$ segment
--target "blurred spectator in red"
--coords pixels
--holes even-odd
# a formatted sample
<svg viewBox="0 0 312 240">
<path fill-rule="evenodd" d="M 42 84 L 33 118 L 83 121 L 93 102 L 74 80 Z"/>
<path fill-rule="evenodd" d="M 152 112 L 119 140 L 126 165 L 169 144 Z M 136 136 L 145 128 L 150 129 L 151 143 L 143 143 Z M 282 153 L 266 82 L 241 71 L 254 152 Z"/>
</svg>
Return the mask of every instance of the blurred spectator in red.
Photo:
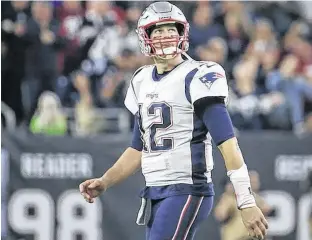
<svg viewBox="0 0 312 240">
<path fill-rule="evenodd" d="M 59 65 L 59 69 L 64 75 L 68 75 L 70 73 L 70 69 L 72 69 L 71 65 L 76 62 L 76 52 L 79 46 L 79 43 L 77 33 L 82 23 L 84 12 L 80 1 L 64 1 L 56 10 L 56 14 L 57 18 L 60 22 L 61 26 L 60 30 L 59 35 L 67 39 L 68 43 L 64 49 L 60 52 Z"/>
<path fill-rule="evenodd" d="M 80 62 L 80 45 L 78 33 L 83 21 L 84 16 L 85 12 L 81 1 L 64 1 L 56 8 L 56 16 L 59 20 L 61 25 L 59 35 L 67 40 L 66 47 L 62 49 L 59 53 L 58 60 L 58 67 L 60 75 L 57 79 L 56 86 L 56 93 L 60 96 L 61 100 L 64 105 L 69 105 L 66 103 L 70 102 L 71 96 L 70 92 L 73 88 L 70 78 L 70 74 L 77 69 Z"/>
<path fill-rule="evenodd" d="M 296 37 L 293 41 L 291 46 L 289 50 L 289 52 L 293 54 L 297 57 L 299 61 L 298 65 L 297 72 L 301 74 L 304 74 L 305 69 L 312 65 L 312 46 L 310 42 L 306 39 L 302 37 Z"/>
<path fill-rule="evenodd" d="M 119 55 L 122 50 L 121 28 L 118 24 L 121 20 L 121 18 L 113 8 L 113 3 L 100 1 L 90 1 L 86 3 L 86 8 L 85 15 L 78 22 L 79 24 L 78 29 L 74 28 L 74 32 L 75 40 L 78 44 L 78 48 L 72 58 L 70 55 L 65 57 L 65 63 L 67 63 L 63 72 L 63 77 L 59 79 L 58 89 L 57 90 L 62 100 L 65 104 L 74 105 L 79 100 L 71 81 L 75 81 L 75 77 L 86 77 L 90 82 L 90 93 L 94 104 L 97 104 L 96 96 L 97 88 L 97 83 L 99 79 L 106 71 L 109 65 L 113 63 L 114 59 Z"/>
<path fill-rule="evenodd" d="M 18 125 L 24 118 L 24 114 L 22 101 L 21 88 L 22 80 L 24 77 L 25 71 L 25 53 L 27 46 L 27 42 L 21 37 L 25 34 L 27 22 L 30 14 L 29 7 L 29 3 L 26 1 L 17 1 L 5 2 L 1 1 L 2 12 L 1 17 L 1 32 L 2 36 L 1 41 L 2 76 L 2 88 L 1 92 L 3 101 L 15 111 Z"/>
<path fill-rule="evenodd" d="M 296 39 L 302 37 L 308 37 L 310 33 L 310 31 L 309 27 L 305 22 L 298 20 L 296 21 L 295 21 L 289 26 L 288 30 L 285 35 L 283 41 L 285 51 L 291 51 L 296 42 Z"/>
</svg>

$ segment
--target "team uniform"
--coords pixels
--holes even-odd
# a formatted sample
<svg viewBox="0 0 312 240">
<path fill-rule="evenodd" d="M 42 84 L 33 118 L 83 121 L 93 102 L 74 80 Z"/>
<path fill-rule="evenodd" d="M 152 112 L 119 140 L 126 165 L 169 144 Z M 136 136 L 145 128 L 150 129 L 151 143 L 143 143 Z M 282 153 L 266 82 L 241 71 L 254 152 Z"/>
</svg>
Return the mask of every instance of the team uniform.
<svg viewBox="0 0 312 240">
<path fill-rule="evenodd" d="M 137 32 L 142 53 L 147 56 L 153 57 L 158 65 L 145 66 L 137 70 L 132 77 L 125 100 L 125 104 L 135 117 L 135 122 L 131 147 L 141 152 L 141 159 L 136 159 L 135 166 L 141 161 L 142 171 L 147 185 L 141 192 L 142 203 L 138 214 L 137 223 L 147 226 L 146 240 L 178 240 L 193 239 L 200 223 L 207 218 L 212 208 L 214 192 L 211 176 L 211 172 L 213 168 L 212 141 L 218 146 L 222 145 L 221 151 L 225 158 L 225 163 L 233 162 L 235 166 L 243 162 L 242 166 L 237 169 L 228 168 L 227 174 L 230 179 L 236 194 L 237 205 L 239 209 L 250 208 L 249 213 L 254 213 L 253 220 L 248 214 L 243 217 L 252 236 L 264 237 L 267 223 L 256 207 L 255 199 L 251 191 L 250 180 L 247 167 L 243 160 L 235 138 L 232 123 L 226 108 L 228 89 L 226 77 L 224 70 L 219 64 L 212 62 L 200 62 L 189 58 L 186 54 L 189 47 L 189 25 L 184 15 L 179 8 L 168 2 L 154 2 L 142 14 L 138 22 Z M 115 169 L 108 170 L 101 178 L 88 180 L 81 184 L 80 190 L 87 201 L 92 203 L 92 198 L 97 196 L 111 181 L 108 176 L 111 174 L 118 175 L 118 169 L 123 168 L 117 165 Z M 164 66 L 169 68 L 170 64 L 177 65 L 170 71 L 159 74 Z M 95 189 L 94 197 L 87 193 L 86 188 Z M 140 155 L 130 149 L 129 154 Z M 121 176 L 116 176 L 116 181 L 120 180 Z"/>
<path fill-rule="evenodd" d="M 212 62 L 200 62 L 189 59 L 181 63 L 172 70 L 161 75 L 157 71 L 155 65 L 145 66 L 136 71 L 131 81 L 125 100 L 125 104 L 135 117 L 135 122 L 132 147 L 142 152 L 142 171 L 146 181 L 146 187 L 141 191 L 142 206 L 139 212 L 138 224 L 147 224 L 147 234 L 146 239 L 153 240 L 176 239 L 192 239 L 200 222 L 207 218 L 212 208 L 214 191 L 211 176 L 211 172 L 213 168 L 212 141 L 218 145 L 234 136 L 225 104 L 228 97 L 228 87 L 224 70 L 219 64 Z"/>
</svg>

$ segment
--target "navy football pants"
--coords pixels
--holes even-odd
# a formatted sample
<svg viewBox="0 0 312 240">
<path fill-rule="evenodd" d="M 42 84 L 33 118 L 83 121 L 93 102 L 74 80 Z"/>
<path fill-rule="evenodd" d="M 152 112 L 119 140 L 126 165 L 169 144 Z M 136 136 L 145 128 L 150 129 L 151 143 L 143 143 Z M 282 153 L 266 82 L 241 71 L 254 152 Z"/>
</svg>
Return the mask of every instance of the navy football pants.
<svg viewBox="0 0 312 240">
<path fill-rule="evenodd" d="M 213 196 L 208 197 L 204 197 L 187 195 L 180 195 L 178 196 L 174 196 L 163 199 L 157 200 L 152 200 L 152 210 L 150 219 L 147 225 L 146 240 L 191 240 L 194 236 L 197 229 L 200 223 L 204 221 L 208 216 L 212 208 L 213 202 Z"/>
</svg>

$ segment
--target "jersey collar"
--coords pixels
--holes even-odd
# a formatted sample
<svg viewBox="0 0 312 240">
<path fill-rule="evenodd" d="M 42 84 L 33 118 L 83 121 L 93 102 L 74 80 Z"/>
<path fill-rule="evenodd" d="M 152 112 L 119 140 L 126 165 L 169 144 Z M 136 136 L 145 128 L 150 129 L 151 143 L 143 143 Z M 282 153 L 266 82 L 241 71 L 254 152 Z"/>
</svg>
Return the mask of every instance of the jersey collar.
<svg viewBox="0 0 312 240">
<path fill-rule="evenodd" d="M 154 66 L 152 74 L 152 77 L 153 81 L 159 82 L 157 81 L 159 81 L 164 77 L 168 75 L 168 74 L 174 70 L 179 66 L 183 64 L 183 63 L 187 61 L 188 60 L 185 60 L 183 61 L 177 65 L 171 70 L 163 73 L 164 74 L 159 74 L 158 75 L 156 66 Z"/>
</svg>

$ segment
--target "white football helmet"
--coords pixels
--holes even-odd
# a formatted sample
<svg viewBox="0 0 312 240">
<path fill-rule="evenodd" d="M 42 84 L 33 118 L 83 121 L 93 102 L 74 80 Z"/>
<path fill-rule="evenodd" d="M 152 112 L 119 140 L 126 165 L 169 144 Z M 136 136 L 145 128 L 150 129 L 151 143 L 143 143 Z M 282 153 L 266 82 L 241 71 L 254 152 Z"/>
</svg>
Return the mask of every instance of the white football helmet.
<svg viewBox="0 0 312 240">
<path fill-rule="evenodd" d="M 137 28 L 136 32 L 137 32 L 139 38 L 139 42 L 142 53 L 147 56 L 155 56 L 164 57 L 167 55 L 174 55 L 187 51 L 189 47 L 189 24 L 186 19 L 184 15 L 180 9 L 174 5 L 168 2 L 155 2 L 148 6 L 139 19 Z M 150 38 L 151 31 L 155 26 L 169 23 L 174 23 L 176 26 L 179 34 L 179 38 L 169 38 L 162 42 L 168 43 L 176 43 L 176 47 L 164 48 L 160 42 L 161 48 L 156 49 L 152 42 Z"/>
</svg>

